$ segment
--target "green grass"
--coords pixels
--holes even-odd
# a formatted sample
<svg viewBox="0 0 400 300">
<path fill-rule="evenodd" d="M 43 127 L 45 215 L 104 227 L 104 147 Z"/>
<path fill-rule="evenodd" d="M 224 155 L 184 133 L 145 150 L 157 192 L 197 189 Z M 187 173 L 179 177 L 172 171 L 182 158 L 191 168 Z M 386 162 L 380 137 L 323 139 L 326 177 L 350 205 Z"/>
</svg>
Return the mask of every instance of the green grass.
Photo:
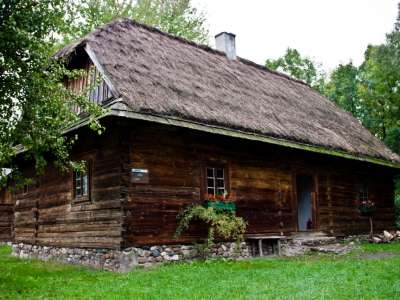
<svg viewBox="0 0 400 300">
<path fill-rule="evenodd" d="M 363 245 L 361 252 L 342 257 L 326 255 L 309 255 L 288 259 L 256 259 L 238 262 L 226 261 L 212 261 L 174 264 L 150 269 L 141 269 L 125 274 L 118 274 L 109 272 L 89 270 L 81 267 L 69 266 L 53 263 L 18 259 L 9 256 L 10 247 L 0 247 L 0 299 L 169 299 L 400 299 L 400 243 L 386 245 Z"/>
</svg>

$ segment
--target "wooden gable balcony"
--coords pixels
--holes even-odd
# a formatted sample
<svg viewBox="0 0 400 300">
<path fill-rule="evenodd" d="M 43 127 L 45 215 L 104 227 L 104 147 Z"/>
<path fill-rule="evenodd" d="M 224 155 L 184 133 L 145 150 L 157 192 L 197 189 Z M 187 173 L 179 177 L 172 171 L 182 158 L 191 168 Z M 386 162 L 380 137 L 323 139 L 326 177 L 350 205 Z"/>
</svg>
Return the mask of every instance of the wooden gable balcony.
<svg viewBox="0 0 400 300">
<path fill-rule="evenodd" d="M 83 68 L 83 76 L 77 78 L 71 79 L 67 79 L 65 83 L 66 87 L 74 92 L 79 93 L 85 90 L 88 90 L 88 98 L 93 102 L 99 105 L 102 105 L 113 98 L 113 95 L 110 88 L 101 74 L 97 68 L 91 62 L 87 62 Z M 72 109 L 75 113 L 80 114 L 83 112 L 80 107 L 75 105 Z"/>
</svg>

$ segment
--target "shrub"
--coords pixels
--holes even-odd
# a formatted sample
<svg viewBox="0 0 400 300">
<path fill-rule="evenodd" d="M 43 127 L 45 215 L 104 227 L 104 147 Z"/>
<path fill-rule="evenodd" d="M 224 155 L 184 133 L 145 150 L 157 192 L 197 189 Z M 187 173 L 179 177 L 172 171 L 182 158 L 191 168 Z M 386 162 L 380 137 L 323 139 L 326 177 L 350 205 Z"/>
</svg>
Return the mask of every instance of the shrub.
<svg viewBox="0 0 400 300">
<path fill-rule="evenodd" d="M 239 244 L 243 239 L 243 235 L 246 229 L 247 224 L 241 217 L 237 217 L 233 211 L 225 211 L 209 207 L 207 208 L 201 205 L 191 205 L 182 212 L 178 217 L 180 221 L 174 237 L 178 237 L 189 228 L 190 224 L 193 220 L 200 220 L 204 222 L 208 225 L 208 234 L 207 241 L 203 248 L 203 253 L 208 253 L 214 244 L 215 237 L 227 240 L 234 240 Z"/>
</svg>

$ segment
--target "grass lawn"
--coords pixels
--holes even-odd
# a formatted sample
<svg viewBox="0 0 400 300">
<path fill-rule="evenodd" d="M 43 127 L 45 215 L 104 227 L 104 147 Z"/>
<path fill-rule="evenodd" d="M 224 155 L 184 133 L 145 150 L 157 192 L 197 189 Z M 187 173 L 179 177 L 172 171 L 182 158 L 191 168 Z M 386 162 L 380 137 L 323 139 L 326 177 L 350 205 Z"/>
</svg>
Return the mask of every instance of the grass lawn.
<svg viewBox="0 0 400 300">
<path fill-rule="evenodd" d="M 169 299 L 338 299 L 400 299 L 400 243 L 385 245 L 363 245 L 361 251 L 342 257 L 326 255 L 309 255 L 297 258 L 273 259 L 259 259 L 237 262 L 219 260 L 204 262 L 180 263 L 149 269 L 140 269 L 127 274 L 119 274 L 51 263 L 9 257 L 10 247 L 0 247 L 0 299 Z"/>
</svg>

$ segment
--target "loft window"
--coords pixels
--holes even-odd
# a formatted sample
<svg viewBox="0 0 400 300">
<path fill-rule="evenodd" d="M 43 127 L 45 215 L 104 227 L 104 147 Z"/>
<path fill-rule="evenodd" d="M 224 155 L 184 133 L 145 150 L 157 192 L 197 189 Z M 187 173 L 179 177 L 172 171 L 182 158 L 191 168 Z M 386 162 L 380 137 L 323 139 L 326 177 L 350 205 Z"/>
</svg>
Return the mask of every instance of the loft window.
<svg viewBox="0 0 400 300">
<path fill-rule="evenodd" d="M 362 183 L 360 186 L 359 191 L 359 201 L 361 202 L 365 201 L 368 201 L 368 185 L 366 183 Z"/>
<path fill-rule="evenodd" d="M 216 196 L 217 195 L 225 195 L 226 193 L 226 172 L 224 168 L 218 167 L 207 167 L 206 170 L 206 182 L 207 194 Z"/>
<path fill-rule="evenodd" d="M 77 199 L 88 198 L 90 194 L 90 167 L 89 169 L 90 164 L 87 160 L 84 165 L 84 170 L 76 171 L 74 171 L 74 191 L 75 199 Z"/>
</svg>

